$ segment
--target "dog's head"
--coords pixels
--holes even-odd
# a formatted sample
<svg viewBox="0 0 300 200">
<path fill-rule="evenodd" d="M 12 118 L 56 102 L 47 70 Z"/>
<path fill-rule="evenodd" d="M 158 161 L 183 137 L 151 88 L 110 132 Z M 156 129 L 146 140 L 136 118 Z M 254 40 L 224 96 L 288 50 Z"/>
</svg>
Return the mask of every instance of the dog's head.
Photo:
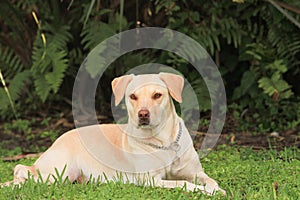
<svg viewBox="0 0 300 200">
<path fill-rule="evenodd" d="M 133 125 L 138 128 L 153 128 L 161 124 L 171 116 L 174 112 L 174 106 L 171 97 L 181 104 L 182 98 L 181 94 L 183 89 L 184 80 L 181 76 L 169 73 L 158 73 L 160 74 L 129 75 L 122 76 L 114 79 L 112 82 L 112 86 L 113 92 L 115 96 L 115 105 L 119 104 L 125 95 L 125 105 L 126 103 L 129 118 L 129 122 Z"/>
</svg>

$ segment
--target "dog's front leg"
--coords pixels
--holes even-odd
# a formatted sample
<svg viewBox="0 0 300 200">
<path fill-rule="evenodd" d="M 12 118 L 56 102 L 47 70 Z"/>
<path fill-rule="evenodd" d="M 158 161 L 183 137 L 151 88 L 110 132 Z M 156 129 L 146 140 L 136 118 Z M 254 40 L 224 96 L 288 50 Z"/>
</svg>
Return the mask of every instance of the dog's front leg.
<svg viewBox="0 0 300 200">
<path fill-rule="evenodd" d="M 212 196 L 215 192 L 219 191 L 225 195 L 226 194 L 225 190 L 221 189 L 215 180 L 211 178 L 204 172 L 200 162 L 199 159 L 197 152 L 192 148 L 191 148 L 180 158 L 180 162 L 176 165 L 175 163 L 172 167 L 172 173 L 175 177 L 179 178 L 183 178 L 189 182 L 193 183 L 198 186 L 200 185 L 205 188 L 204 189 L 204 193 L 211 194 Z"/>
<path fill-rule="evenodd" d="M 220 188 L 217 182 L 213 179 L 208 176 L 203 170 L 200 162 L 198 158 L 197 156 L 197 158 L 191 161 L 191 166 L 190 164 L 188 168 L 192 167 L 190 172 L 192 172 L 193 173 L 188 176 L 187 180 L 192 182 L 198 185 L 199 184 L 203 185 L 206 193 L 213 195 L 215 192 L 219 191 L 224 195 L 226 195 L 226 191 Z"/>
<path fill-rule="evenodd" d="M 204 172 L 200 162 L 198 156 L 197 156 L 193 158 L 195 159 L 191 159 L 190 164 L 187 168 L 188 177 L 187 180 L 192 182 L 198 185 L 199 184 L 203 185 L 205 189 L 205 192 L 212 195 L 216 192 L 219 191 L 224 195 L 226 195 L 226 191 L 220 188 L 218 184 L 215 180 L 211 178 Z"/>
</svg>

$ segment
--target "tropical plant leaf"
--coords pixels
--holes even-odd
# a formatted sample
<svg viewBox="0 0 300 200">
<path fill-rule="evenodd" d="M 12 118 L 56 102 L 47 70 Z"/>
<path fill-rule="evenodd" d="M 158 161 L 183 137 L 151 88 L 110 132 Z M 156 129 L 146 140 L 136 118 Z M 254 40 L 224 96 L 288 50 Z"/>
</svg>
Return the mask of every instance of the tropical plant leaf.
<svg viewBox="0 0 300 200">
<path fill-rule="evenodd" d="M 246 94 L 252 86 L 252 85 L 256 83 L 256 77 L 255 73 L 250 70 L 245 72 L 244 73 L 242 77 L 241 82 L 241 83 L 239 87 L 235 88 L 232 98 L 236 100 L 237 99 L 238 99 Z"/>
<path fill-rule="evenodd" d="M 49 84 L 44 76 L 39 76 L 41 77 L 36 77 L 34 81 L 34 84 L 36 92 L 43 102 L 46 101 L 47 98 L 50 92 L 51 88 L 50 84 Z"/>
<path fill-rule="evenodd" d="M 16 75 L 12 80 L 8 81 L 7 91 L 4 90 L 4 88 L 0 88 L 0 110 L 5 110 L 9 108 L 9 105 L 13 106 L 13 109 L 15 113 L 14 103 L 20 96 L 22 93 L 22 92 L 26 93 L 26 82 L 28 82 L 31 75 L 31 74 L 30 70 L 24 70 Z"/>
<path fill-rule="evenodd" d="M 68 61 L 66 58 L 67 53 L 64 51 L 60 51 L 58 52 L 54 52 L 53 56 L 56 56 L 52 58 L 52 68 L 51 72 L 47 73 L 45 76 L 45 78 L 49 84 L 51 88 L 54 92 L 55 93 L 57 92 L 63 80 L 65 71 L 67 69 L 68 65 Z"/>
<path fill-rule="evenodd" d="M 21 72 L 20 72 L 15 76 L 14 77 L 9 83 L 9 87 L 8 87 L 11 97 L 13 101 L 17 100 L 23 91 L 26 91 L 26 81 L 27 83 L 30 79 L 31 75 L 31 71 L 29 70 L 25 70 Z"/>
<path fill-rule="evenodd" d="M 67 43 L 71 40 L 72 36 L 69 32 L 70 27 L 66 26 L 52 27 L 48 24 L 46 28 L 49 32 L 46 36 L 46 44 L 44 44 L 39 34 L 38 34 L 34 44 L 32 57 L 33 63 L 31 70 L 32 70 L 34 79 L 34 83 L 37 93 L 44 102 L 50 93 L 51 89 L 56 94 L 62 82 L 65 75 L 65 72 L 68 66 L 67 51 L 66 52 Z"/>
<path fill-rule="evenodd" d="M 262 77 L 262 78 L 258 80 L 259 85 L 258 86 L 263 89 L 264 93 L 265 93 L 272 97 L 276 96 L 276 99 L 286 99 L 290 98 L 293 94 L 292 90 L 291 92 L 291 87 L 286 81 L 282 80 L 278 74 L 274 74 L 271 78 L 266 77 Z"/>
<path fill-rule="evenodd" d="M 17 73 L 21 72 L 24 68 L 24 66 L 18 55 L 17 56 L 13 49 L 7 48 L 3 48 L 0 44 L 0 64 L 3 74 L 4 77 L 6 77 L 6 79 L 10 79 Z"/>
</svg>

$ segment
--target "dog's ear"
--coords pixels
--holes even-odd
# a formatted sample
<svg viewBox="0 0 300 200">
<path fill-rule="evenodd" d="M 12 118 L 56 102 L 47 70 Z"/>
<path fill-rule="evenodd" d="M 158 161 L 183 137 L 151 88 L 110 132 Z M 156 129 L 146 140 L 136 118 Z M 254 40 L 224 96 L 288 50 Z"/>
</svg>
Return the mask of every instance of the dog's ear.
<svg viewBox="0 0 300 200">
<path fill-rule="evenodd" d="M 177 102 L 181 103 L 182 101 L 182 92 L 184 84 L 184 78 L 178 75 L 169 73 L 165 73 L 161 72 L 160 74 L 159 72 L 159 77 L 166 85 L 170 94 L 174 100 L 175 99 Z"/>
<path fill-rule="evenodd" d="M 114 79 L 111 84 L 112 84 L 112 88 L 115 98 L 115 104 L 116 106 L 120 103 L 123 98 L 127 87 L 130 81 L 133 79 L 134 75 L 132 74 L 128 75 L 125 75 Z"/>
</svg>

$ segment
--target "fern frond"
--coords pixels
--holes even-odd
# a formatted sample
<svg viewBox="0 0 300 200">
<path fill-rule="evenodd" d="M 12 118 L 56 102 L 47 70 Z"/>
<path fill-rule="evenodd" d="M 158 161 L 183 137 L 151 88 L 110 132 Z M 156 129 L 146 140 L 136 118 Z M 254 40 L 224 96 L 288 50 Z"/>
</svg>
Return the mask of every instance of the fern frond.
<svg viewBox="0 0 300 200">
<path fill-rule="evenodd" d="M 272 78 L 264 77 L 258 80 L 259 86 L 261 88 L 264 90 L 264 93 L 268 94 L 268 95 L 276 98 L 276 102 L 278 98 L 282 99 L 286 99 L 290 98 L 293 94 L 293 93 L 291 90 L 291 86 L 285 81 L 281 79 L 280 80 L 280 76 L 276 76 L 276 74 L 271 77 Z"/>
<path fill-rule="evenodd" d="M 199 78 L 192 81 L 191 84 L 198 98 L 198 102 L 202 102 L 199 105 L 199 109 L 202 111 L 206 111 L 210 109 L 211 107 L 211 99 L 207 88 L 211 86 L 214 86 L 210 89 L 215 88 L 215 86 L 211 85 L 208 80 L 207 83 L 208 84 L 207 86 L 203 79 Z M 192 100 L 188 102 L 193 102 L 193 100 Z"/>
<path fill-rule="evenodd" d="M 13 49 L 9 48 L 5 48 L 0 45 L 0 65 L 2 70 L 3 76 L 9 79 L 10 79 L 17 73 L 23 70 L 24 68 L 24 66 L 21 60 L 15 53 Z"/>
<path fill-rule="evenodd" d="M 14 77 L 9 83 L 9 89 L 11 96 L 11 97 L 13 101 L 17 100 L 20 96 L 22 92 L 23 90 L 24 92 L 24 87 L 26 86 L 26 82 L 30 80 L 31 75 L 31 71 L 29 70 L 25 70 L 21 72 L 20 72 L 15 76 Z"/>
<path fill-rule="evenodd" d="M 90 20 L 85 25 L 81 33 L 81 37 L 83 38 L 81 42 L 84 46 L 85 51 L 86 50 L 90 50 L 103 41 L 117 33 L 118 31 L 129 28 L 128 27 L 128 23 L 126 18 L 118 13 L 112 13 L 112 10 L 106 9 L 101 10 L 98 15 L 100 16 L 105 14 L 109 14 L 108 23 L 105 23 L 101 21 Z M 87 14 L 90 15 L 90 12 L 87 11 Z"/>
<path fill-rule="evenodd" d="M 57 52 L 53 52 L 53 55 L 49 55 L 52 56 L 52 71 L 48 73 L 45 75 L 45 79 L 46 79 L 51 88 L 54 92 L 55 93 L 57 92 L 63 80 L 65 71 L 67 69 L 68 65 L 68 59 L 66 59 L 67 53 L 65 51 L 61 51 Z"/>
<path fill-rule="evenodd" d="M 71 33 L 70 32 L 70 26 L 66 25 L 54 26 L 56 25 L 50 24 L 46 24 L 43 28 L 44 31 L 49 32 L 49 34 L 46 34 L 47 39 L 47 43 L 48 43 L 56 47 L 56 49 L 60 50 L 64 50 L 67 49 L 67 43 L 72 40 L 73 37 Z"/>
<path fill-rule="evenodd" d="M 5 82 L 0 69 L 0 76 L 4 89 L 0 88 L 0 110 L 7 110 L 10 104 L 12 108 L 15 115 L 16 117 L 16 111 L 14 106 L 14 102 L 20 97 L 21 93 L 24 89 L 26 81 L 28 81 L 31 74 L 32 73 L 28 70 L 25 70 L 17 74 L 13 79 L 9 81 L 8 86 L 5 83 Z"/>
<path fill-rule="evenodd" d="M 72 37 L 69 31 L 70 27 L 66 26 L 61 26 L 59 27 L 47 25 L 45 29 L 49 32 L 46 34 L 47 42 L 45 47 L 41 39 L 38 35 L 34 43 L 33 52 L 32 56 L 33 64 L 31 69 L 33 73 L 34 81 L 35 88 L 42 101 L 45 101 L 50 93 L 51 89 L 56 94 L 62 82 L 65 75 L 65 72 L 68 66 L 67 51 L 67 44 L 71 39 Z"/>
<path fill-rule="evenodd" d="M 51 89 L 50 85 L 47 81 L 44 76 L 39 76 L 41 77 L 36 76 L 34 82 L 35 89 L 38 95 L 44 103 L 44 100 L 45 102 L 49 94 Z"/>
<path fill-rule="evenodd" d="M 102 22 L 92 21 L 93 22 L 89 22 L 83 30 L 81 34 L 81 35 L 83 38 L 81 42 L 83 45 L 84 43 L 84 49 L 87 50 L 93 49 L 94 47 L 104 40 L 108 38 L 116 33 L 116 28 L 115 30 L 112 26 Z"/>
</svg>

